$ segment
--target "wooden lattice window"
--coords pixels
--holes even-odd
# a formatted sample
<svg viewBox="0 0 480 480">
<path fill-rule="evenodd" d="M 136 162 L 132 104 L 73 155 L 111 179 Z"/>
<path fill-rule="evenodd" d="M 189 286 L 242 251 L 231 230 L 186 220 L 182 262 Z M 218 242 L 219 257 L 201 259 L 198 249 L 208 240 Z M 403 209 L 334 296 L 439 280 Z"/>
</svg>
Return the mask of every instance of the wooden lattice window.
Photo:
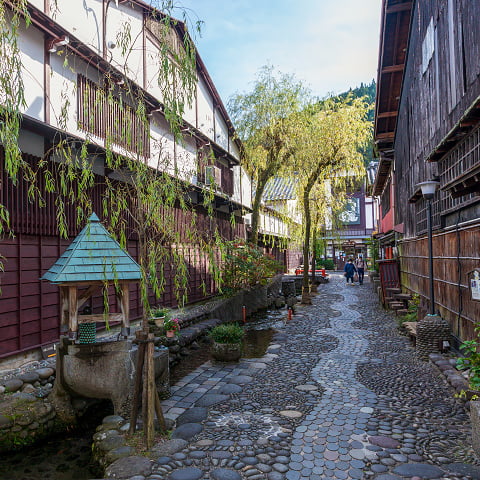
<svg viewBox="0 0 480 480">
<path fill-rule="evenodd" d="M 90 133 L 97 137 L 105 140 L 109 144 L 116 145 L 136 154 L 146 157 L 150 154 L 149 137 L 149 122 L 138 115 L 134 108 L 118 97 L 112 95 L 108 95 L 104 89 L 82 75 L 78 75 L 77 90 L 77 102 L 78 124 L 80 129 Z"/>
</svg>

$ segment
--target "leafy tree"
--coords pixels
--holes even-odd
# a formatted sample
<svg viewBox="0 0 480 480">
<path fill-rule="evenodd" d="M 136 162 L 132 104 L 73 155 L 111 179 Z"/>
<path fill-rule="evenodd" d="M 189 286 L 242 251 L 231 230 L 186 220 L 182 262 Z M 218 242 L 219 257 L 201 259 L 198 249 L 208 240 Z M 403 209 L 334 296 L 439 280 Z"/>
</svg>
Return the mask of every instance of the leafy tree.
<svg viewBox="0 0 480 480">
<path fill-rule="evenodd" d="M 369 105 L 362 99 L 353 99 L 348 95 L 345 99 L 332 98 L 305 110 L 298 120 L 302 125 L 296 138 L 296 146 L 295 163 L 298 174 L 298 191 L 300 203 L 303 213 L 303 248 L 304 264 L 308 265 L 312 227 L 315 231 L 328 214 L 328 206 L 345 197 L 346 189 L 353 177 L 364 175 L 363 157 L 360 149 L 369 139 L 372 125 L 367 119 Z M 308 270 L 305 266 L 303 280 L 302 303 L 310 303 Z M 335 197 L 329 193 L 334 188 Z"/>
<path fill-rule="evenodd" d="M 252 243 L 257 244 L 258 238 L 259 216 L 262 196 L 268 180 L 284 171 L 295 152 L 297 145 L 295 138 L 298 126 L 296 116 L 304 108 L 307 98 L 307 91 L 303 84 L 290 75 L 275 73 L 272 66 L 264 66 L 260 70 L 252 91 L 248 93 L 234 95 L 228 102 L 229 111 L 238 133 L 245 147 L 243 165 L 254 181 L 255 189 L 252 218 Z"/>
</svg>

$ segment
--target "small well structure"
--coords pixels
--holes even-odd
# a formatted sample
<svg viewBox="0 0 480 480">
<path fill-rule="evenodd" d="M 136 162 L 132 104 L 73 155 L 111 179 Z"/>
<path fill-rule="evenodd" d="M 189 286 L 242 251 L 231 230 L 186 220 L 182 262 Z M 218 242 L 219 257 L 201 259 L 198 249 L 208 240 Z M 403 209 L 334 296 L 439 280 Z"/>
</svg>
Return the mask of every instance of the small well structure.
<svg viewBox="0 0 480 480">
<path fill-rule="evenodd" d="M 57 353 L 57 374 L 54 392 L 60 411 L 73 412 L 69 405 L 72 396 L 111 399 L 114 406 L 115 413 L 128 416 L 133 392 L 135 370 L 138 348 L 128 338 L 130 332 L 129 309 L 129 285 L 141 280 L 141 268 L 108 232 L 101 223 L 97 215 L 92 213 L 87 224 L 62 255 L 42 278 L 59 286 L 61 295 L 60 330 L 62 335 Z M 96 314 L 79 312 L 91 296 L 99 290 L 106 289 L 114 285 L 120 313 L 105 312 Z M 78 332 L 82 325 L 96 325 L 97 322 L 121 322 L 121 331 L 117 339 L 95 343 L 91 343 L 91 338 L 80 342 Z M 168 349 L 156 351 L 154 357 L 156 378 L 161 389 L 168 388 Z"/>
<path fill-rule="evenodd" d="M 53 266 L 43 275 L 42 279 L 58 285 L 60 289 L 60 327 L 61 333 L 67 333 L 71 339 L 76 340 L 78 336 L 78 326 L 85 323 L 110 322 L 121 322 L 122 328 L 121 333 L 124 338 L 130 334 L 129 313 L 129 284 L 138 282 L 141 278 L 141 268 L 128 253 L 122 249 L 116 240 L 112 237 L 101 223 L 97 215 L 93 213 L 90 217 L 88 223 Z M 79 314 L 79 310 L 97 290 L 114 285 L 121 313 Z M 79 289 L 87 289 L 79 295 Z"/>
</svg>

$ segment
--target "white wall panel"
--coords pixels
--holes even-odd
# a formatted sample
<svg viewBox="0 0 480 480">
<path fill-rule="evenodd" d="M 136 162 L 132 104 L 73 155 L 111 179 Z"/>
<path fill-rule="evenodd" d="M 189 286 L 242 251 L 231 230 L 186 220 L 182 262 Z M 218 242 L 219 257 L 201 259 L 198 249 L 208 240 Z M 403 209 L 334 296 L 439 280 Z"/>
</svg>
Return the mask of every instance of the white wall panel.
<svg viewBox="0 0 480 480">
<path fill-rule="evenodd" d="M 174 139 L 167 123 L 164 118 L 157 115 L 151 120 L 151 155 L 148 163 L 152 167 L 161 171 L 165 171 L 173 175 L 175 172 L 175 152 Z"/>
<path fill-rule="evenodd" d="M 111 41 L 116 43 L 116 48 L 109 50 L 111 57 L 110 62 L 138 84 L 143 87 L 143 12 L 138 8 L 132 8 L 129 3 L 121 3 L 117 8 L 114 2 L 110 2 L 107 14 L 106 41 Z M 124 52 L 121 43 L 122 37 L 127 43 L 126 51 Z"/>
<path fill-rule="evenodd" d="M 51 12 L 53 19 L 98 53 L 102 53 L 103 45 L 102 8 L 102 0 L 56 0 L 57 9 L 52 1 Z M 110 2 L 109 11 L 116 3 Z"/>
<path fill-rule="evenodd" d="M 197 172 L 197 159 L 196 140 L 190 137 L 186 137 L 181 144 L 176 144 L 176 162 L 178 174 L 178 177 L 190 183 L 195 183 L 193 179 L 196 178 Z"/>
<path fill-rule="evenodd" d="M 197 92 L 198 118 L 198 124 L 197 128 L 210 138 L 213 139 L 214 132 L 213 123 L 213 101 L 211 96 L 204 81 L 199 77 Z"/>
<path fill-rule="evenodd" d="M 215 142 L 223 148 L 228 151 L 228 129 L 226 124 L 218 110 L 215 113 Z"/>
<path fill-rule="evenodd" d="M 146 90 L 152 95 L 159 101 L 162 102 L 163 100 L 163 96 L 160 87 L 158 83 L 158 74 L 160 66 L 158 56 L 158 49 L 154 43 L 147 38 L 146 41 Z"/>
<path fill-rule="evenodd" d="M 42 11 L 44 11 L 44 0 L 31 0 L 28 2 L 37 8 Z"/>
<path fill-rule="evenodd" d="M 235 142 L 231 139 L 230 140 L 229 147 L 229 151 L 233 157 L 234 156 L 237 160 L 240 160 L 240 152 Z"/>
<path fill-rule="evenodd" d="M 44 122 L 44 37 L 42 32 L 32 26 L 26 28 L 22 26 L 19 32 L 19 39 L 18 44 L 21 54 L 22 70 L 22 74 L 24 86 L 24 94 L 26 105 L 25 107 L 20 107 L 21 112 L 39 120 Z"/>
</svg>

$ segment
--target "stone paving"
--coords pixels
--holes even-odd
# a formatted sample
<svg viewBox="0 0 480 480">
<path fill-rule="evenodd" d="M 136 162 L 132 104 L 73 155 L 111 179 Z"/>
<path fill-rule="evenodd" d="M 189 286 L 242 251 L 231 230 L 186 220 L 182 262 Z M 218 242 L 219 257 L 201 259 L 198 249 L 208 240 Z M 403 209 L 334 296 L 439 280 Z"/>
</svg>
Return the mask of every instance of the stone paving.
<svg viewBox="0 0 480 480">
<path fill-rule="evenodd" d="M 243 359 L 237 364 L 205 364 L 172 387 L 172 396 L 162 403 L 166 416 L 178 421 L 171 440 L 158 448 L 158 457 L 153 471 L 149 476 L 137 475 L 131 480 L 198 480 L 203 479 L 226 480 L 375 479 L 379 480 L 480 478 L 480 469 L 471 449 L 469 420 L 462 403 L 453 397 L 453 391 L 432 365 L 417 359 L 413 348 L 405 337 L 399 335 L 394 318 L 380 308 L 368 284 L 346 287 L 342 276 L 333 275 L 329 284 L 322 285 L 311 306 L 298 307 L 292 320 L 277 330 L 265 356 L 258 359 Z"/>
</svg>

